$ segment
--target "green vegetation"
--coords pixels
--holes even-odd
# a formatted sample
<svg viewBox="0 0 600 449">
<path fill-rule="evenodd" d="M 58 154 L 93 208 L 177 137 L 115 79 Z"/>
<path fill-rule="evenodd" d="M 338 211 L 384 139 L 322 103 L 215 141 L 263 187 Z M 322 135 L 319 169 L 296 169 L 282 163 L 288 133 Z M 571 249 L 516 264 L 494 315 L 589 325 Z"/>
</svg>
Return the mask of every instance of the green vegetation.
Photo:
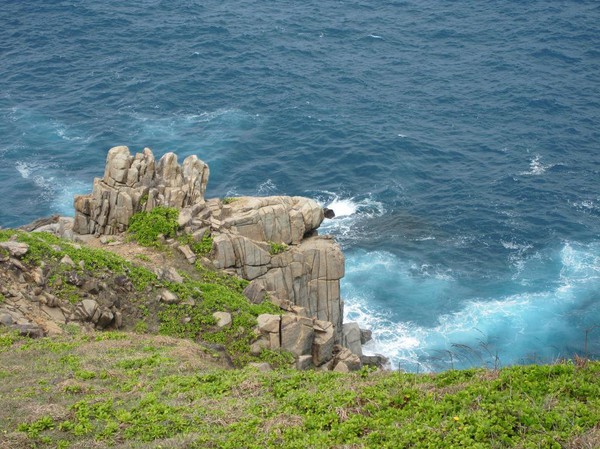
<svg viewBox="0 0 600 449">
<path fill-rule="evenodd" d="M 95 447 L 140 448 L 409 448 L 599 448 L 600 438 L 600 362 L 578 360 L 549 365 L 516 366 L 495 371 L 480 369 L 421 375 L 365 370 L 351 374 L 283 369 L 262 373 L 251 368 L 224 370 L 212 353 L 189 341 L 157 336 L 111 333 L 110 341 L 80 336 L 33 340 L 15 336 L 12 345 L 4 347 L 0 387 L 0 447 L 14 448 Z"/>
<path fill-rule="evenodd" d="M 199 339 L 204 341 L 223 345 L 237 366 L 242 366 L 255 359 L 249 354 L 250 345 L 257 338 L 253 329 L 257 326 L 256 317 L 264 313 L 279 314 L 281 309 L 269 302 L 264 302 L 260 304 L 251 304 L 241 292 L 248 282 L 238 278 L 203 268 L 199 268 L 200 281 L 187 278 L 183 284 L 168 283 L 167 288 L 176 294 L 184 303 L 167 305 L 159 313 L 160 324 L 158 333 L 182 338 Z M 215 311 L 223 311 L 230 312 L 233 317 L 233 322 L 230 328 L 218 330 L 215 326 L 216 322 L 212 315 Z"/>
<path fill-rule="evenodd" d="M 268 242 L 269 246 L 269 251 L 271 255 L 274 255 L 279 254 L 287 250 L 288 246 L 284 243 L 278 243 L 270 241 Z"/>
<path fill-rule="evenodd" d="M 97 276 L 106 275 L 126 275 L 139 292 L 154 284 L 158 283 L 156 275 L 147 269 L 136 265 L 109 251 L 82 246 L 59 238 L 51 234 L 43 232 L 30 233 L 11 229 L 7 230 L 0 230 L 0 241 L 5 241 L 16 235 L 17 241 L 29 244 L 29 250 L 23 259 L 27 263 L 38 266 L 42 261 L 50 266 L 49 282 L 58 288 L 60 294 L 60 289 L 66 289 L 64 296 L 68 299 L 73 292 L 67 287 L 63 287 L 66 283 L 68 274 L 81 273 L 85 271 Z M 73 267 L 62 265 L 58 263 L 67 254 L 74 263 Z"/>
<path fill-rule="evenodd" d="M 234 197 L 224 197 L 222 201 L 224 205 L 230 204 L 239 199 L 240 198 Z"/>
<path fill-rule="evenodd" d="M 210 235 L 204 235 L 200 241 L 196 241 L 192 235 L 188 234 L 182 234 L 178 239 L 180 243 L 185 245 L 189 245 L 191 249 L 196 255 L 201 257 L 206 256 L 212 251 L 213 239 Z"/>
<path fill-rule="evenodd" d="M 158 238 L 160 234 L 167 238 L 175 238 L 178 227 L 177 221 L 179 213 L 178 209 L 160 206 L 153 208 L 150 212 L 142 211 L 133 215 L 130 220 L 128 231 L 135 240 L 142 246 L 161 246 Z"/>
</svg>

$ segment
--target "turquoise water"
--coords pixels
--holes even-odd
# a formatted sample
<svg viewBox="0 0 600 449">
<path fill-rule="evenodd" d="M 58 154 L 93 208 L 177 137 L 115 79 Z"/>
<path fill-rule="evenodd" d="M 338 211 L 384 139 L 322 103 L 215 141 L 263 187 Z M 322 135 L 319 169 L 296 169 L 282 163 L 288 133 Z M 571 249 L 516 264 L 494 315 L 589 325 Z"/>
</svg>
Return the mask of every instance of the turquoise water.
<svg viewBox="0 0 600 449">
<path fill-rule="evenodd" d="M 92 178 L 102 174 L 107 149 L 125 144 L 135 151 L 149 145 L 157 155 L 173 150 L 182 157 L 194 153 L 212 166 L 207 196 L 287 194 L 309 196 L 334 209 L 339 216 L 324 223 L 324 232 L 335 234 L 346 252 L 347 274 L 342 285 L 348 319 L 372 328 L 376 339 L 366 349 L 390 356 L 394 366 L 413 371 L 552 360 L 577 354 L 600 354 L 600 281 L 600 148 L 600 5 L 594 1 L 474 2 L 413 1 L 397 2 L 267 2 L 257 0 L 236 2 L 94 1 L 2 2 L 0 21 L 0 226 L 15 226 L 52 213 L 73 214 L 72 195 L 90 190 Z"/>
</svg>

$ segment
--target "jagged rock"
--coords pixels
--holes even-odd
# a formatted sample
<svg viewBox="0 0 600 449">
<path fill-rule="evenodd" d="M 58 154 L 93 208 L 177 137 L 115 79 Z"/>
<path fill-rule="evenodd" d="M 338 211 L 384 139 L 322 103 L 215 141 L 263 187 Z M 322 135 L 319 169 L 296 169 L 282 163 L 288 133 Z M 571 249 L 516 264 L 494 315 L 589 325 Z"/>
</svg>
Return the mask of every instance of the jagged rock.
<svg viewBox="0 0 600 449">
<path fill-rule="evenodd" d="M 299 317 L 291 315 L 283 315 L 281 318 L 280 334 L 281 348 L 290 352 L 296 356 L 310 354 L 314 339 L 314 330 L 312 324 L 312 320 L 303 317 Z"/>
<path fill-rule="evenodd" d="M 362 366 L 361 361 L 359 356 L 353 353 L 347 348 L 342 348 L 336 345 L 333 352 L 338 351 L 334 359 L 334 370 L 343 372 L 354 371 L 359 370 Z M 340 368 L 336 369 L 340 364 L 341 364 Z"/>
<path fill-rule="evenodd" d="M 333 369 L 335 372 L 347 373 L 351 372 L 350 367 L 345 362 L 341 361 L 337 363 Z"/>
<path fill-rule="evenodd" d="M 27 269 L 18 259 L 11 257 L 8 262 L 16 268 L 23 272 L 27 271 Z"/>
<path fill-rule="evenodd" d="M 334 338 L 334 329 L 331 323 L 315 320 L 314 328 L 315 332 L 315 336 L 312 348 L 312 360 L 315 366 L 319 366 L 332 358 L 332 354 L 335 341 Z"/>
<path fill-rule="evenodd" d="M 342 335 L 341 344 L 346 348 L 350 349 L 351 352 L 359 356 L 363 355 L 362 354 L 361 335 L 361 329 L 357 323 L 344 323 L 342 329 Z"/>
<path fill-rule="evenodd" d="M 226 312 L 216 312 L 211 315 L 217 320 L 217 327 L 221 329 L 231 327 L 232 321 L 232 317 L 230 313 Z"/>
<path fill-rule="evenodd" d="M 281 317 L 278 315 L 266 314 L 262 314 L 257 317 L 258 329 L 261 333 L 278 333 L 280 329 L 280 325 Z"/>
<path fill-rule="evenodd" d="M 218 269 L 236 268 L 239 275 L 246 279 L 251 280 L 266 273 L 271 260 L 271 256 L 268 251 L 268 247 L 243 236 L 230 234 L 220 234 L 213 238 L 213 250 L 215 265 Z"/>
<path fill-rule="evenodd" d="M 312 356 L 308 355 L 302 355 L 297 358 L 296 363 L 296 369 L 301 370 L 305 370 L 309 369 L 313 367 L 313 363 Z"/>
<path fill-rule="evenodd" d="M 372 340 L 372 331 L 369 329 L 360 329 L 360 336 L 361 344 L 363 345 Z"/>
<path fill-rule="evenodd" d="M 389 359 L 381 354 L 377 354 L 373 355 L 362 355 L 360 358 L 362 365 L 372 366 L 376 367 L 380 369 L 386 369 L 389 364 Z"/>
<path fill-rule="evenodd" d="M 166 289 L 162 289 L 159 294 L 159 301 L 163 302 L 166 304 L 176 304 L 180 302 L 180 298 L 177 295 L 170 291 Z"/>
<path fill-rule="evenodd" d="M 95 295 L 99 293 L 101 289 L 98 280 L 91 278 L 93 279 L 89 279 L 84 282 L 81 288 L 83 291 L 93 295 Z"/>
<path fill-rule="evenodd" d="M 94 300 L 90 299 L 83 299 L 77 307 L 75 313 L 84 321 L 93 321 L 95 316 L 99 314 L 99 307 L 98 303 Z"/>
<path fill-rule="evenodd" d="M 267 296 L 267 292 L 261 282 L 252 281 L 248 285 L 243 291 L 244 296 L 248 299 L 253 303 L 257 304 L 261 303 L 265 300 Z"/>
<path fill-rule="evenodd" d="M 13 241 L 6 241 L 4 242 L 0 242 L 0 248 L 7 250 L 10 256 L 17 257 L 21 257 L 27 253 L 29 249 L 29 244 Z"/>
<path fill-rule="evenodd" d="M 71 271 L 67 273 L 66 274 L 66 282 L 70 284 L 79 287 L 83 285 L 85 281 L 81 275 L 75 271 Z"/>
<path fill-rule="evenodd" d="M 31 223 L 19 227 L 19 229 L 29 232 L 42 228 L 49 225 L 57 224 L 59 220 L 59 215 L 53 215 L 50 217 L 45 217 L 37 219 Z"/>
<path fill-rule="evenodd" d="M 113 321 L 114 317 L 114 314 L 109 310 L 103 310 L 100 315 L 97 321 L 96 320 L 96 325 L 99 329 L 103 329 L 110 325 Z"/>
<path fill-rule="evenodd" d="M 56 307 L 60 304 L 60 300 L 57 297 L 46 291 L 42 291 L 41 296 L 40 302 L 50 308 L 52 308 Z"/>
<path fill-rule="evenodd" d="M 335 217 L 335 213 L 332 209 L 326 208 L 323 209 L 324 214 L 324 218 L 331 219 Z"/>
<path fill-rule="evenodd" d="M 197 258 L 195 254 L 188 245 L 182 245 L 178 247 L 179 251 L 182 253 L 189 263 L 194 264 Z"/>
<path fill-rule="evenodd" d="M 187 157 L 181 166 L 177 162 L 177 156 L 172 153 L 165 154 L 157 164 L 150 149 L 146 148 L 142 152 L 132 156 L 127 147 L 122 146 L 109 149 L 103 178 L 95 178 L 92 194 L 75 196 L 75 206 L 76 214 L 72 230 L 80 234 L 114 234 L 126 230 L 129 224 L 129 220 L 133 214 L 142 210 L 150 210 L 157 206 L 175 207 L 180 209 L 202 203 L 209 174 L 208 166 L 194 155 Z"/>
<path fill-rule="evenodd" d="M 344 274 L 344 258 L 340 247 L 331 238 L 316 236 L 304 240 L 298 245 L 292 247 L 283 253 L 273 256 L 270 269 L 263 275 L 255 279 L 262 283 L 267 291 L 273 291 L 274 295 L 283 300 L 289 300 L 294 304 L 307 309 L 309 316 L 313 316 L 320 320 L 329 321 L 334 324 L 337 336 L 341 335 L 341 327 L 343 316 L 343 303 L 340 297 L 340 280 Z"/>
</svg>

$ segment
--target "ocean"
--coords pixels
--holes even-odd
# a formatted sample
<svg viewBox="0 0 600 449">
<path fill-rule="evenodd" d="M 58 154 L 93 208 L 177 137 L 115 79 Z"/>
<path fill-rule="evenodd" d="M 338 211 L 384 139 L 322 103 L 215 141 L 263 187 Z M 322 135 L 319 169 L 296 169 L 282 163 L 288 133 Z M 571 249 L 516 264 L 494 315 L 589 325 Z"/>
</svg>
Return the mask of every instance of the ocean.
<svg viewBox="0 0 600 449">
<path fill-rule="evenodd" d="M 468 367 L 547 362 L 576 355 L 599 357 L 600 345 L 600 5 L 597 1 L 370 1 L 268 2 L 263 0 L 219 1 L 32 1 L 3 1 L 0 13 L 0 227 L 17 226 L 54 213 L 73 215 L 73 194 L 90 192 L 93 178 L 102 175 L 107 149 L 122 144 L 137 152 L 147 145 L 159 156 L 173 150 L 181 158 L 194 153 L 211 166 L 207 197 L 286 194 L 308 196 L 335 210 L 337 217 L 324 223 L 321 232 L 335 235 L 346 253 L 346 276 L 341 283 L 347 318 L 373 330 L 374 339 L 364 350 L 389 356 L 393 368 L 416 372 Z"/>
</svg>

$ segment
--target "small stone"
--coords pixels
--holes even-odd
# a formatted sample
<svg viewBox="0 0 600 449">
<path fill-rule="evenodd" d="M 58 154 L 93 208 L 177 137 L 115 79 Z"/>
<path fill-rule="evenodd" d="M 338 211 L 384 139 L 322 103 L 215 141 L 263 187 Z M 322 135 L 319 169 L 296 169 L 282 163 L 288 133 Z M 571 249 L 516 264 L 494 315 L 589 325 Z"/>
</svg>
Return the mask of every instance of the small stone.
<svg viewBox="0 0 600 449">
<path fill-rule="evenodd" d="M 159 301 L 160 301 L 166 304 L 176 304 L 180 302 L 180 300 L 178 296 L 172 292 L 166 289 L 162 289 L 159 294 Z"/>
<path fill-rule="evenodd" d="M 157 275 L 160 279 L 169 281 L 177 283 L 183 283 L 183 278 L 177 271 L 177 270 L 171 267 L 169 267 L 165 269 L 157 269 L 156 272 Z"/>
<path fill-rule="evenodd" d="M 95 279 L 88 279 L 88 280 L 84 282 L 82 286 L 82 290 L 90 294 L 91 294 L 95 295 L 99 293 L 100 289 L 98 281 Z"/>
<path fill-rule="evenodd" d="M 114 324 L 116 329 L 120 329 L 122 327 L 123 323 L 122 317 L 122 313 L 118 311 L 114 312 Z"/>
<path fill-rule="evenodd" d="M 110 310 L 104 310 L 101 314 L 96 324 L 98 328 L 103 329 L 110 325 L 113 321 L 114 315 Z"/>
<path fill-rule="evenodd" d="M 350 370 L 346 363 L 341 361 L 337 363 L 332 371 L 344 373 L 348 373 L 351 371 Z"/>
<path fill-rule="evenodd" d="M 93 318 L 99 306 L 97 302 L 94 300 L 89 299 L 85 299 L 81 302 L 81 306 L 86 318 L 90 319 Z"/>
<path fill-rule="evenodd" d="M 8 313 L 0 313 L 0 324 L 2 324 L 6 326 L 9 326 L 13 324 L 14 322 L 12 315 L 11 315 Z"/>
<path fill-rule="evenodd" d="M 20 257 L 26 254 L 29 249 L 29 245 L 25 243 L 18 242 L 14 241 L 7 241 L 5 242 L 0 242 L 0 248 L 7 250 L 10 255 L 16 257 Z"/>
<path fill-rule="evenodd" d="M 252 362 L 254 363 L 250 363 L 247 365 L 255 368 L 259 371 L 261 372 L 265 372 L 272 371 L 272 368 L 269 363 L 265 362 Z"/>
<path fill-rule="evenodd" d="M 73 261 L 68 255 L 66 255 L 61 259 L 60 263 L 63 264 L 71 266 L 75 266 L 75 265 Z"/>
<path fill-rule="evenodd" d="M 270 347 L 270 343 L 268 339 L 265 339 L 264 337 L 254 342 L 250 347 L 250 352 L 252 355 L 257 356 L 261 353 L 263 349 L 267 349 Z"/>
<path fill-rule="evenodd" d="M 230 313 L 226 312 L 216 312 L 211 315 L 217 320 L 217 327 L 221 329 L 223 328 L 227 328 L 231 327 L 232 321 L 232 317 Z"/>
<path fill-rule="evenodd" d="M 182 245 L 178 247 L 179 250 L 184 256 L 190 264 L 194 264 L 197 258 L 197 257 L 188 245 Z"/>
<path fill-rule="evenodd" d="M 75 286 L 79 286 L 83 285 L 84 281 L 80 275 L 75 271 L 72 271 L 67 273 L 66 277 L 66 281 L 70 284 Z"/>
<path fill-rule="evenodd" d="M 335 217 L 335 212 L 331 209 L 327 208 L 323 208 L 324 216 L 324 218 L 331 219 Z"/>
<path fill-rule="evenodd" d="M 306 370 L 312 367 L 313 367 L 312 359 L 312 355 L 300 355 L 296 361 L 296 369 L 301 370 Z"/>
</svg>

